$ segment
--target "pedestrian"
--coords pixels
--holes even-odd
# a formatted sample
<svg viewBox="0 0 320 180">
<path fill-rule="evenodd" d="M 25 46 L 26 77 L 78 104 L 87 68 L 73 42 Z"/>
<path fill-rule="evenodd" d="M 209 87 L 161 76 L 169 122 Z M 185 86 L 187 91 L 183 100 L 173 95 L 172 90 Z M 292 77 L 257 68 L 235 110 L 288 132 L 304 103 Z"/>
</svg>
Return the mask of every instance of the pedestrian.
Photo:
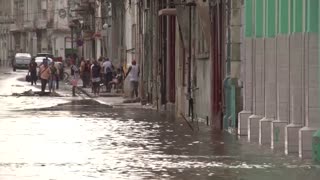
<svg viewBox="0 0 320 180">
<path fill-rule="evenodd" d="M 106 77 L 105 72 L 103 66 L 103 65 L 106 60 L 107 59 L 103 58 L 102 59 L 100 63 L 101 71 L 101 80 L 100 85 L 101 87 L 105 85 L 106 80 L 105 79 Z"/>
<path fill-rule="evenodd" d="M 85 60 L 82 56 L 80 64 L 80 77 L 83 83 L 83 86 L 81 87 L 85 87 L 84 74 L 85 64 Z M 76 63 L 71 63 L 74 64 Z"/>
<path fill-rule="evenodd" d="M 114 85 L 114 89 L 117 93 L 120 88 L 122 89 L 123 85 L 123 74 L 121 68 L 118 68 L 116 74 L 116 75 L 110 83 L 109 81 L 109 84 L 112 88 L 112 85 Z"/>
<path fill-rule="evenodd" d="M 56 64 L 55 62 L 55 66 L 58 71 L 57 77 L 56 80 L 56 88 L 58 91 L 59 88 L 59 84 L 61 78 L 62 80 L 62 75 L 64 75 L 60 73 L 63 73 L 62 67 L 63 69 L 63 67 L 61 62 L 57 62 Z"/>
<path fill-rule="evenodd" d="M 91 64 L 89 59 L 87 59 L 84 64 L 83 70 L 82 72 L 83 88 L 85 88 L 89 86 L 90 82 L 90 78 Z"/>
<path fill-rule="evenodd" d="M 100 90 L 101 73 L 101 68 L 98 62 L 98 61 L 95 60 L 93 63 L 91 71 L 91 76 L 93 92 L 95 96 L 99 96 Z"/>
<path fill-rule="evenodd" d="M 51 71 L 50 73 L 50 69 L 48 65 L 48 61 L 47 59 L 43 59 L 43 62 L 39 69 L 38 76 L 40 77 L 41 81 L 41 93 L 44 94 L 45 92 L 46 86 L 50 77 Z"/>
<path fill-rule="evenodd" d="M 90 69 L 90 83 L 91 89 L 91 93 L 94 93 L 94 89 L 92 81 L 92 69 L 95 64 L 93 63 L 95 62 L 94 60 L 91 64 Z"/>
<path fill-rule="evenodd" d="M 103 64 L 103 67 L 105 76 L 105 80 L 106 92 L 110 92 L 111 89 L 109 83 L 112 81 L 113 77 L 113 71 L 114 67 L 112 63 L 109 58 L 106 58 L 106 60 Z"/>
<path fill-rule="evenodd" d="M 74 64 L 76 63 L 72 63 L 71 66 L 71 77 L 72 91 L 72 95 L 75 97 L 76 96 L 75 93 L 76 88 L 78 83 L 78 81 L 80 78 L 80 69 Z"/>
<path fill-rule="evenodd" d="M 126 78 L 129 74 L 130 78 L 129 76 L 131 91 L 131 98 L 133 99 L 135 93 L 137 99 L 138 97 L 138 93 L 139 79 L 140 69 L 139 71 L 139 66 L 137 65 L 135 59 L 134 61 L 133 59 L 132 64 L 129 68 L 127 73 L 126 74 Z"/>
<path fill-rule="evenodd" d="M 31 85 L 35 84 L 36 86 L 37 82 L 37 63 L 35 62 L 35 58 L 32 58 L 31 62 L 29 64 L 29 71 L 31 79 Z"/>
<path fill-rule="evenodd" d="M 50 65 L 49 69 L 50 67 L 50 73 L 51 71 L 50 75 L 49 80 L 49 92 L 51 93 L 55 93 L 56 85 L 58 77 L 58 75 L 59 73 L 54 61 L 53 62 L 52 61 Z"/>
</svg>

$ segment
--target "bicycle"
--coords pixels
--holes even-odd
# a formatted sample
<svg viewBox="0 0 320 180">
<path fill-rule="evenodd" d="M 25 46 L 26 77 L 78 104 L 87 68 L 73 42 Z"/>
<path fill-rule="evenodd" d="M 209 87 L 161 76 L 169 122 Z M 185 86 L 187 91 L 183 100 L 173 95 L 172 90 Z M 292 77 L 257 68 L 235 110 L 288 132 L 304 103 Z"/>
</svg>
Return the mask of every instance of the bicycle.
<svg viewBox="0 0 320 180">
<path fill-rule="evenodd" d="M 64 72 L 62 76 L 62 80 L 64 81 L 68 81 L 70 77 L 70 75 L 66 72 Z"/>
</svg>

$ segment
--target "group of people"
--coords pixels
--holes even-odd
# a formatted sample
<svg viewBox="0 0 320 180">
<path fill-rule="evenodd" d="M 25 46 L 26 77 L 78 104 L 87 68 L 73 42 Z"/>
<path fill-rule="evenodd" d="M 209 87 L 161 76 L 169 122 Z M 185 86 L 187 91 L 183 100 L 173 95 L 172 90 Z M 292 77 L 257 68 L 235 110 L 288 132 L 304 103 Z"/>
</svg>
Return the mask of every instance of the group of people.
<svg viewBox="0 0 320 180">
<path fill-rule="evenodd" d="M 59 89 L 59 80 L 61 76 L 62 71 L 58 64 L 54 62 L 55 61 L 49 63 L 49 62 L 45 57 L 39 67 L 39 70 L 37 71 L 38 67 L 37 62 L 36 64 L 34 57 L 29 64 L 29 68 L 30 78 L 31 85 L 36 85 L 39 76 L 41 83 L 41 92 L 44 93 L 47 85 L 48 83 L 49 91 L 50 93 L 54 93 L 56 89 Z"/>
<path fill-rule="evenodd" d="M 115 67 L 109 58 L 100 58 L 97 60 L 90 61 L 89 59 L 84 60 L 82 57 L 79 69 L 73 61 L 71 66 L 71 70 L 73 89 L 73 95 L 75 95 L 75 88 L 80 77 L 83 83 L 82 88 L 92 87 L 92 92 L 95 96 L 99 96 L 103 86 L 105 87 L 105 92 L 111 92 L 112 87 L 116 90 L 123 90 L 124 79 L 128 76 L 130 76 L 130 82 L 132 89 L 131 97 L 133 98 L 134 94 L 138 97 L 138 93 L 139 69 L 135 61 L 132 62 L 132 66 L 130 66 L 126 75 L 122 67 L 115 68 Z"/>
<path fill-rule="evenodd" d="M 99 96 L 101 88 L 101 87 L 105 86 L 106 87 L 105 91 L 110 92 L 113 85 L 115 89 L 119 89 L 122 88 L 124 73 L 123 69 L 120 67 L 116 70 L 112 63 L 108 58 L 104 59 L 102 57 L 97 60 L 90 61 L 89 59 L 86 60 L 82 59 L 81 62 L 79 70 L 80 74 L 80 77 L 83 83 L 82 87 L 84 88 L 91 87 L 93 92 L 95 96 Z"/>
<path fill-rule="evenodd" d="M 89 59 L 85 60 L 82 57 L 81 61 L 80 66 L 77 66 L 75 61 L 71 61 L 71 73 L 72 95 L 75 96 L 76 88 L 78 85 L 78 81 L 81 79 L 83 83 L 82 88 L 92 87 L 92 92 L 96 96 L 100 96 L 101 87 L 105 86 L 105 92 L 111 92 L 112 87 L 117 90 L 123 90 L 123 86 L 125 78 L 129 77 L 130 84 L 131 90 L 131 98 L 138 97 L 139 73 L 140 75 L 139 67 L 134 59 L 126 74 L 121 66 L 116 69 L 112 63 L 109 58 L 100 58 L 97 60 L 90 61 Z M 41 82 L 41 92 L 44 93 L 48 83 L 49 92 L 55 92 L 55 90 L 59 88 L 59 80 L 61 76 L 62 71 L 58 64 L 54 62 L 49 63 L 47 59 L 44 58 L 37 72 L 37 64 L 33 58 L 29 65 L 29 71 L 31 78 L 31 85 L 35 84 L 36 85 L 38 77 L 40 78 Z"/>
</svg>

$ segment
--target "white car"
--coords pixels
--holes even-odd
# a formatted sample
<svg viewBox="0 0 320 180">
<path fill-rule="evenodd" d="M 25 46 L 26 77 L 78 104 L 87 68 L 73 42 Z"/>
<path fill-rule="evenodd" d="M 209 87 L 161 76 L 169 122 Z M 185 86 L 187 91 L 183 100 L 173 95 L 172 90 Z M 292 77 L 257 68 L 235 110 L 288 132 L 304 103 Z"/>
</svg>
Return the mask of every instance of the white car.
<svg viewBox="0 0 320 180">
<path fill-rule="evenodd" d="M 28 53 L 17 53 L 15 56 L 13 63 L 12 62 L 13 67 L 13 71 L 15 71 L 17 69 L 28 69 L 28 65 L 29 65 L 31 59 L 31 55 Z"/>
<path fill-rule="evenodd" d="M 43 63 L 44 59 L 47 59 L 44 57 L 37 57 L 35 58 L 35 62 L 36 62 L 38 67 Z M 48 60 L 48 66 L 53 60 L 51 58 L 47 58 Z"/>
</svg>

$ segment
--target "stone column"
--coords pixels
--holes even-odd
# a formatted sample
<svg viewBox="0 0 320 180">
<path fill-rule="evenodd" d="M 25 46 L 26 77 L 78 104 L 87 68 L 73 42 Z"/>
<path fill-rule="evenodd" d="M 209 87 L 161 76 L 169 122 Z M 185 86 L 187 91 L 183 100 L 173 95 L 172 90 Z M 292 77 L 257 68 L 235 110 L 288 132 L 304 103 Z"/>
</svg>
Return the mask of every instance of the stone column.
<svg viewBox="0 0 320 180">
<path fill-rule="evenodd" d="M 277 35 L 277 45 L 278 49 L 276 53 L 277 59 L 277 63 L 276 67 L 277 73 L 277 116 L 276 120 L 272 122 L 271 129 L 271 149 L 284 149 L 285 128 L 289 121 L 289 89 L 290 91 L 289 84 L 289 61 L 290 63 L 289 56 L 289 35 Z"/>
<path fill-rule="evenodd" d="M 34 57 L 37 53 L 37 34 L 34 32 L 32 35 L 32 54 Z"/>
<path fill-rule="evenodd" d="M 95 29 L 96 27 L 95 32 L 98 33 L 98 31 L 101 35 L 102 24 L 100 23 L 102 23 L 101 16 L 101 3 L 98 3 L 98 6 L 96 10 L 97 16 L 95 24 L 96 23 Z M 96 59 L 94 60 L 97 60 L 101 55 L 101 38 L 100 36 L 95 38 L 95 41 L 96 45 L 95 43 L 96 50 L 95 55 Z"/>
<path fill-rule="evenodd" d="M 264 93 L 265 95 L 264 80 L 264 73 L 265 69 L 264 60 L 265 47 L 264 42 L 264 38 L 255 38 L 253 47 L 254 46 L 253 50 L 254 54 L 253 62 L 253 72 L 254 82 L 253 86 L 254 96 L 253 108 L 254 114 L 249 117 L 248 122 L 248 140 L 251 141 L 258 141 L 259 139 L 259 121 L 263 118 L 265 109 L 264 107 L 265 105 L 265 100 Z"/>
<path fill-rule="evenodd" d="M 277 62 L 276 53 L 276 39 L 274 38 L 266 38 L 265 41 L 265 81 L 264 85 L 265 91 L 265 114 L 264 119 L 260 120 L 259 129 L 259 144 L 264 144 L 271 145 L 271 122 L 275 120 L 276 116 L 277 95 L 276 86 L 276 79 L 277 75 L 276 66 Z"/>
<path fill-rule="evenodd" d="M 244 96 L 243 111 L 241 111 L 238 115 L 238 134 L 242 136 L 243 135 L 248 135 L 248 119 L 251 114 L 252 116 L 253 102 L 253 66 L 253 62 L 252 64 L 253 58 L 252 59 L 253 51 L 253 39 L 251 38 L 245 38 L 244 43 L 245 43 L 244 47 L 245 47 L 244 53 L 245 52 L 243 63 L 244 67 L 243 76 L 244 74 L 244 85 L 243 83 L 244 88 L 243 92 Z"/>
<path fill-rule="evenodd" d="M 320 127 L 319 112 L 320 108 L 319 103 L 319 66 L 319 25 L 319 7 L 320 3 L 316 0 L 309 0 L 307 4 L 307 12 L 306 10 L 307 18 L 307 23 L 306 30 L 308 33 L 306 34 L 305 59 L 305 87 L 306 101 L 305 108 L 306 112 L 305 121 L 306 119 L 305 126 L 299 132 L 299 156 L 302 158 L 311 158 L 312 154 L 312 136 Z"/>
<path fill-rule="evenodd" d="M 242 70 L 243 92 L 243 109 L 238 115 L 238 135 L 243 136 L 249 135 L 248 134 L 248 119 L 251 114 L 252 116 L 253 104 L 253 94 L 252 90 L 253 86 L 253 71 L 252 65 L 253 65 L 252 61 L 253 59 L 252 57 L 253 53 L 252 49 L 253 49 L 253 37 L 241 36 L 241 45 L 240 49 L 241 53 L 240 54 L 242 65 Z M 244 34 L 246 29 L 245 29 L 247 25 L 243 25 L 246 23 L 251 23 L 245 21 L 245 17 L 246 13 L 245 9 L 246 7 L 245 3 L 242 7 L 241 20 L 242 24 L 241 29 L 241 34 Z M 252 6 L 247 6 L 248 9 Z"/>
<path fill-rule="evenodd" d="M 306 119 L 305 126 L 299 130 L 299 156 L 302 158 L 311 158 L 312 154 L 312 136 L 320 127 L 319 112 L 320 108 L 319 103 L 319 63 L 318 59 L 319 57 L 318 52 L 319 54 L 318 46 L 319 48 L 318 41 L 318 33 L 306 33 L 305 52 L 305 95 L 306 93 L 305 100 L 305 121 Z"/>
<path fill-rule="evenodd" d="M 299 129 L 303 126 L 304 112 L 304 103 L 305 105 L 304 98 L 304 47 L 305 37 L 304 33 L 293 33 L 290 37 L 290 61 L 289 65 L 290 69 L 290 92 L 289 90 L 290 96 L 290 124 L 286 126 L 285 133 L 285 154 L 292 153 L 298 153 L 299 149 Z"/>
</svg>

